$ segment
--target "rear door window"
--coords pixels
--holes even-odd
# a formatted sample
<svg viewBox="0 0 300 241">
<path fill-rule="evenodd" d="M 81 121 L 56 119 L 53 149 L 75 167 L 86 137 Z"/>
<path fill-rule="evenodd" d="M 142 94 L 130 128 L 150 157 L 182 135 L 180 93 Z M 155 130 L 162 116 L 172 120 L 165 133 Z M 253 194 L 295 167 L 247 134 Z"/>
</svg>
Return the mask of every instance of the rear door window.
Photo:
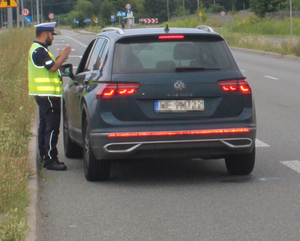
<svg viewBox="0 0 300 241">
<path fill-rule="evenodd" d="M 99 38 L 94 48 L 91 52 L 88 60 L 86 66 L 85 71 L 99 70 L 100 63 L 98 59 L 98 57 L 102 48 L 106 41 L 105 39 L 101 38 Z"/>
<path fill-rule="evenodd" d="M 214 71 L 221 70 L 232 70 L 237 68 L 234 60 L 224 40 L 217 38 L 198 38 L 194 37 L 188 37 L 183 40 L 159 41 L 158 38 L 151 37 L 152 42 L 143 38 L 124 39 L 116 43 L 114 56 L 113 73 L 117 74 L 136 73 L 172 73 L 184 68 L 184 71 L 198 71 L 210 70 Z"/>
</svg>

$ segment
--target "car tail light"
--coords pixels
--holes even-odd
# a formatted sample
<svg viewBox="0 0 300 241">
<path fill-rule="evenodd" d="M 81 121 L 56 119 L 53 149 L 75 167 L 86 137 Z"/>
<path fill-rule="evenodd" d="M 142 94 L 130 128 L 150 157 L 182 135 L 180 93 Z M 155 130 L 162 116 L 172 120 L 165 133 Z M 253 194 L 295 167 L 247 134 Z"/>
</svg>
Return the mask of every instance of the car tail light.
<svg viewBox="0 0 300 241">
<path fill-rule="evenodd" d="M 233 92 L 238 91 L 244 94 L 251 94 L 251 89 L 247 81 L 243 80 L 227 80 L 225 81 L 219 81 L 218 84 L 225 92 Z"/>
<path fill-rule="evenodd" d="M 108 137 L 136 137 L 155 136 L 165 136 L 184 135 L 200 135 L 219 134 L 238 133 L 245 133 L 250 132 L 250 128 L 239 128 L 237 129 L 213 129 L 203 130 L 183 131 L 176 131 L 148 132 L 143 132 L 131 133 L 133 132 L 127 133 L 112 133 L 108 134 Z"/>
<path fill-rule="evenodd" d="M 162 35 L 157 38 L 161 39 L 182 39 L 185 37 L 182 35 Z"/>
<path fill-rule="evenodd" d="M 96 99 L 109 99 L 113 97 L 113 96 L 120 95 L 126 96 L 129 95 L 133 95 L 140 86 L 140 84 L 134 83 L 124 83 L 120 84 L 103 84 L 103 85 L 98 91 L 96 95 Z"/>
</svg>

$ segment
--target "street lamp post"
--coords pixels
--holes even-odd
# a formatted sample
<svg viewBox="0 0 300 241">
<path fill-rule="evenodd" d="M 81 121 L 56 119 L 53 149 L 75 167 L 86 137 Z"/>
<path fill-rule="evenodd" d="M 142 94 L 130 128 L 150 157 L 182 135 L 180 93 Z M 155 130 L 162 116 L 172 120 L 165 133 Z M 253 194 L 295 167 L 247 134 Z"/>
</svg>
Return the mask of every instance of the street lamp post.
<svg viewBox="0 0 300 241">
<path fill-rule="evenodd" d="M 291 33 L 291 37 L 293 37 L 293 28 L 292 13 L 292 0 L 290 0 L 290 25 Z"/>
</svg>

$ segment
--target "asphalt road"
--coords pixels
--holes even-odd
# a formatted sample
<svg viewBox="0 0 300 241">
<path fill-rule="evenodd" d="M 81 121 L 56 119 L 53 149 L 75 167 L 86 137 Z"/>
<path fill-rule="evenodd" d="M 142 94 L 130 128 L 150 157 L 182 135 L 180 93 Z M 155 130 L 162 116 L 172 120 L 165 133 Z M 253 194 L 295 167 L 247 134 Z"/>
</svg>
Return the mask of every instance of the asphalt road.
<svg viewBox="0 0 300 241">
<path fill-rule="evenodd" d="M 258 122 L 256 166 L 252 174 L 246 177 L 233 177 L 228 175 L 223 160 L 159 160 L 125 163 L 115 163 L 112 167 L 111 179 L 106 182 L 87 182 L 84 177 L 82 163 L 79 159 L 72 160 L 64 158 L 62 135 L 59 140 L 59 157 L 68 167 L 67 172 L 43 171 L 41 202 L 41 210 L 44 215 L 44 241 L 83 241 L 87 240 L 104 241 L 195 241 L 216 240 L 229 241 L 244 240 L 263 241 L 299 240 L 300 202 L 300 132 L 299 128 L 300 90 L 299 72 L 300 61 L 266 55 L 237 51 L 233 51 L 240 67 L 246 74 L 255 98 Z M 51 51 L 58 55 L 58 48 L 63 48 L 68 44 L 74 49 L 69 59 L 74 66 L 78 66 L 82 53 L 92 37 L 68 31 L 62 31 L 62 36 L 56 36 Z"/>
</svg>

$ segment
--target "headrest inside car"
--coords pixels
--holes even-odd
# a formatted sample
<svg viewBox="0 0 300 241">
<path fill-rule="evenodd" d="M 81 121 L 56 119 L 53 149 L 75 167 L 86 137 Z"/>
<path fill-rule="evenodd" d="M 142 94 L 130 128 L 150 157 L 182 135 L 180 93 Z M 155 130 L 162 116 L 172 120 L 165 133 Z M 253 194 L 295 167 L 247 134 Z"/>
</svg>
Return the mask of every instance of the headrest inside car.
<svg viewBox="0 0 300 241">
<path fill-rule="evenodd" d="M 174 60 L 191 60 L 196 58 L 196 49 L 194 45 L 189 43 L 180 43 L 176 45 L 175 45 L 173 54 Z"/>
</svg>

